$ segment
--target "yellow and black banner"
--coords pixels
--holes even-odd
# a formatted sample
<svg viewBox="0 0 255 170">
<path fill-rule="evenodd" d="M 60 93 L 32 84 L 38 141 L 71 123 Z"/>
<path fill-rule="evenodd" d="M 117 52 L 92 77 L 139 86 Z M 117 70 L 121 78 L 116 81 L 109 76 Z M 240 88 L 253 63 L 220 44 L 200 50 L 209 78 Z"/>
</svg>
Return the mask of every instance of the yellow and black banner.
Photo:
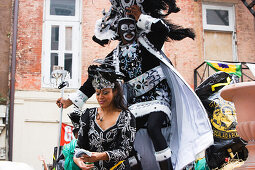
<svg viewBox="0 0 255 170">
<path fill-rule="evenodd" d="M 213 136 L 217 138 L 224 139 L 230 139 L 234 138 L 239 137 L 239 136 L 236 131 L 231 132 L 227 132 L 221 131 L 218 130 L 213 127 Z"/>
<path fill-rule="evenodd" d="M 211 107 L 214 109 L 213 113 L 210 119 L 213 129 L 213 136 L 222 139 L 231 139 L 237 137 L 239 137 L 236 130 L 237 120 L 236 115 L 236 111 L 234 106 L 233 103 L 224 100 L 220 97 L 216 98 L 213 99 L 209 105 Z"/>
</svg>

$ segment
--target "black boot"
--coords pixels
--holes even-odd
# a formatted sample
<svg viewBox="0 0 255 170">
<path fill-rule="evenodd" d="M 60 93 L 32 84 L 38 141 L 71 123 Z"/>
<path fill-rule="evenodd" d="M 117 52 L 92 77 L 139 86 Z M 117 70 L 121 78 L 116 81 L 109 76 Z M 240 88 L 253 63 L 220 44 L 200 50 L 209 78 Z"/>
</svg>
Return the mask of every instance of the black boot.
<svg viewBox="0 0 255 170">
<path fill-rule="evenodd" d="M 171 158 L 169 158 L 163 161 L 161 161 L 159 162 L 160 168 L 162 170 L 173 170 L 172 161 L 171 163 Z"/>
<path fill-rule="evenodd" d="M 132 170 L 142 170 L 142 166 L 140 160 L 136 154 L 135 156 L 134 156 L 130 158 L 129 157 L 129 162 L 131 169 Z"/>
<path fill-rule="evenodd" d="M 131 167 L 131 170 L 142 170 L 142 167 L 140 162 L 140 160 L 137 164 Z"/>
</svg>

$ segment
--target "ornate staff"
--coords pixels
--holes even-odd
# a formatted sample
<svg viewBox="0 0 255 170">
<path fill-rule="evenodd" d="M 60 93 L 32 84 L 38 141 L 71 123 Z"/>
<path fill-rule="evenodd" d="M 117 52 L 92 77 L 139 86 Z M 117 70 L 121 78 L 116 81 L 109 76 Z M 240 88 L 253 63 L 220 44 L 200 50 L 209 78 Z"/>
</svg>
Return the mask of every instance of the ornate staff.
<svg viewBox="0 0 255 170">
<path fill-rule="evenodd" d="M 59 77 L 61 81 L 62 82 L 58 85 L 58 89 L 62 90 L 61 91 L 61 97 L 65 96 L 64 95 L 64 87 L 68 85 L 68 83 L 69 82 L 65 81 L 66 76 L 68 75 L 68 71 L 64 70 L 64 68 L 60 66 L 53 66 L 53 71 L 51 75 L 52 75 L 52 77 L 56 79 L 56 86 L 58 82 Z M 60 147 L 61 135 L 62 121 L 63 107 L 61 107 L 60 110 L 59 127 L 58 141 L 57 152 L 57 157 L 60 153 Z"/>
</svg>

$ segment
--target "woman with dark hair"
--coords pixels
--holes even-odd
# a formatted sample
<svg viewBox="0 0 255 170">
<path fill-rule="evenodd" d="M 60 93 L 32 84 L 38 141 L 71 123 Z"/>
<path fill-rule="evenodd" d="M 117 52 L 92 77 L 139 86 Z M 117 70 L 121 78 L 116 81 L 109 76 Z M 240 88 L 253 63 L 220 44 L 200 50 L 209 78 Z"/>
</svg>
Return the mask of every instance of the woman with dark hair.
<svg viewBox="0 0 255 170">
<path fill-rule="evenodd" d="M 120 86 L 119 82 L 113 79 L 112 73 L 103 73 L 96 68 L 92 68 L 97 71 L 89 71 L 90 76 L 93 77 L 92 84 L 96 92 L 96 98 L 100 107 L 86 109 L 81 116 L 80 123 L 81 126 L 79 132 L 77 144 L 78 146 L 74 156 L 74 162 L 82 169 L 89 169 L 95 167 L 95 169 L 106 169 L 108 170 L 112 168 L 124 169 L 128 169 L 129 165 L 128 161 L 124 161 L 130 156 L 130 153 L 133 149 L 133 144 L 135 137 L 135 119 L 125 105 L 121 87 Z M 111 80 L 106 80 L 104 76 L 109 76 Z M 87 164 L 83 162 L 91 163 L 95 164 Z"/>
</svg>

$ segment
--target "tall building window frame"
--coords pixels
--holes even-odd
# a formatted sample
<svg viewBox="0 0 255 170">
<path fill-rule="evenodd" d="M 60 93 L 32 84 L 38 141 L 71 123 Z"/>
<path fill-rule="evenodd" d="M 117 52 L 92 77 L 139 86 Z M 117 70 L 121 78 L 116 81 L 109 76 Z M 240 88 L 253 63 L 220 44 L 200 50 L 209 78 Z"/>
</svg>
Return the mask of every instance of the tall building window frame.
<svg viewBox="0 0 255 170">
<path fill-rule="evenodd" d="M 210 32 L 227 33 L 231 34 L 232 40 L 232 45 L 231 43 L 232 49 L 232 57 L 231 61 L 238 61 L 237 50 L 236 28 L 235 21 L 235 5 L 232 3 L 223 3 L 207 2 L 203 2 L 202 5 L 202 17 L 203 25 L 204 39 L 205 37 L 205 32 Z M 209 24 L 207 22 L 207 10 L 219 10 L 227 11 L 229 18 L 228 16 L 229 25 L 225 25 Z M 204 53 L 204 55 L 206 58 L 205 54 L 205 50 Z M 204 47 L 204 51 L 205 49 L 207 47 Z"/>
<path fill-rule="evenodd" d="M 81 0 L 75 0 L 75 11 L 73 16 L 54 15 L 50 15 L 50 4 L 52 0 L 44 0 L 44 16 L 43 29 L 42 61 L 42 88 L 51 88 L 56 87 L 56 79 L 52 78 L 51 74 L 53 65 L 63 66 L 65 70 L 70 71 L 70 75 L 68 77 L 69 88 L 76 88 L 80 86 L 81 68 L 80 56 L 81 50 Z M 58 79 L 58 84 L 60 81 Z"/>
<path fill-rule="evenodd" d="M 235 30 L 234 19 L 235 21 L 234 5 L 232 4 L 217 4 L 207 3 L 203 3 L 202 7 L 203 15 L 203 26 L 204 30 L 224 31 L 233 31 Z M 207 14 L 209 10 L 222 11 L 227 11 L 229 18 L 228 16 L 229 25 L 224 25 L 212 24 L 208 24 L 207 15 Z"/>
<path fill-rule="evenodd" d="M 75 14 L 74 16 L 70 16 L 56 15 L 51 15 L 50 13 L 51 1 L 53 0 L 44 0 L 45 2 L 45 6 L 44 4 L 45 11 L 44 15 L 46 20 L 64 21 L 80 21 L 81 5 L 81 0 L 75 0 Z"/>
</svg>

